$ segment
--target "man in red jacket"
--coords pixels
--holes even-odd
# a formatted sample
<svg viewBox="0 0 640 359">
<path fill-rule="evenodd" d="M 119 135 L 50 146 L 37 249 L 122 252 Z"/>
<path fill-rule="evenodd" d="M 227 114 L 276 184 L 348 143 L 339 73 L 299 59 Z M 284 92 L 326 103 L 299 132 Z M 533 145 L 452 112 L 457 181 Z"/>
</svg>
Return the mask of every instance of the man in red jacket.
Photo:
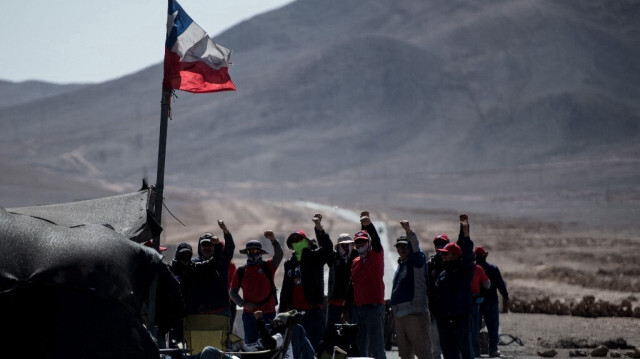
<svg viewBox="0 0 640 359">
<path fill-rule="evenodd" d="M 274 282 L 275 273 L 283 257 L 282 247 L 271 230 L 264 231 L 264 237 L 270 241 L 274 250 L 273 258 L 264 261 L 262 256 L 269 253 L 262 248 L 262 244 L 257 240 L 248 241 L 240 253 L 247 256 L 247 264 L 237 269 L 231 282 L 231 287 L 229 294 L 235 303 L 243 307 L 242 319 L 244 330 L 244 341 L 246 345 L 260 340 L 260 335 L 254 313 L 260 311 L 265 322 L 269 325 L 276 316 L 277 295 Z M 242 298 L 238 293 L 242 287 Z"/>
<path fill-rule="evenodd" d="M 354 289 L 354 321 L 358 325 L 357 344 L 360 355 L 381 359 L 386 359 L 384 344 L 384 323 L 385 305 L 384 294 L 385 288 L 383 280 L 384 268 L 384 253 L 381 242 L 375 227 L 371 222 L 368 211 L 363 211 L 360 218 L 362 230 L 354 234 L 354 243 L 359 255 L 352 262 L 351 277 Z"/>
</svg>

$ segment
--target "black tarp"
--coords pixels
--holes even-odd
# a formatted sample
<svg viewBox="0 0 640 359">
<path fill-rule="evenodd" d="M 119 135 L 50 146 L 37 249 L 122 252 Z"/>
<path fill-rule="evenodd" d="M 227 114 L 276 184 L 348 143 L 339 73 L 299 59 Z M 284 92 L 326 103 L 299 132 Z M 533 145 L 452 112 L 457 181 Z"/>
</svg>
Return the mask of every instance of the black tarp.
<svg viewBox="0 0 640 359">
<path fill-rule="evenodd" d="M 93 224 L 109 225 L 118 233 L 138 243 L 142 243 L 152 238 L 160 229 L 152 219 L 150 212 L 153 206 L 153 189 L 143 189 L 138 192 L 96 199 L 66 203 L 6 209 L 8 212 L 40 218 L 62 226 L 71 227 L 80 225 Z"/>
<path fill-rule="evenodd" d="M 74 203 L 6 210 L 0 207 L 0 351 L 20 352 L 19 356 L 44 358 L 159 358 L 157 346 L 143 324 L 144 310 L 153 278 L 158 276 L 159 284 L 156 320 L 160 326 L 175 322 L 173 315 L 179 313 L 179 296 L 176 282 L 157 252 L 136 242 L 150 239 L 151 227 L 147 220 L 148 190 L 127 195 Z"/>
</svg>

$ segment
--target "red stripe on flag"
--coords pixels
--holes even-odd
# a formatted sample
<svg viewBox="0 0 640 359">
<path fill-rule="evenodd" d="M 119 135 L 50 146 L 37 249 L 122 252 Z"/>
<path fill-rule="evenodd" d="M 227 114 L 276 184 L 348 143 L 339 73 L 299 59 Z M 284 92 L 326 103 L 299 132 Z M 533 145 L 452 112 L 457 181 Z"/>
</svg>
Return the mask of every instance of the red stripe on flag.
<svg viewBox="0 0 640 359">
<path fill-rule="evenodd" d="M 163 87 L 173 89 L 196 93 L 203 93 L 225 91 L 234 91 L 237 89 L 231 80 L 228 71 L 228 67 L 222 67 L 216 70 L 202 62 L 180 62 L 179 56 L 168 49 L 165 49 L 164 74 Z"/>
</svg>

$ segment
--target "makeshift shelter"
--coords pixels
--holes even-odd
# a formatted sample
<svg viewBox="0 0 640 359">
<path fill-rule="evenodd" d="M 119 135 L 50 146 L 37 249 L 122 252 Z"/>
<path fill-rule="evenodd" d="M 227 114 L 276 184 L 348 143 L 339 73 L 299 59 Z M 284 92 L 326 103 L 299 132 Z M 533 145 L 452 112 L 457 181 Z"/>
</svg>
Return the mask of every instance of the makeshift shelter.
<svg viewBox="0 0 640 359">
<path fill-rule="evenodd" d="M 153 192 L 146 188 L 140 192 L 88 201 L 35 207 L 6 209 L 0 207 L 0 345 L 5 351 L 20 352 L 19 356 L 43 358 L 159 358 L 159 352 L 156 343 L 144 325 L 146 304 L 153 279 L 158 278 L 156 322 L 161 329 L 175 325 L 180 320 L 181 306 L 177 282 L 156 251 L 139 243 L 149 240 L 162 228 L 154 224 L 148 214 Z"/>
<path fill-rule="evenodd" d="M 71 227 L 92 224 L 97 224 L 110 226 L 116 232 L 138 243 L 142 243 L 153 238 L 154 234 L 161 232 L 161 228 L 153 218 L 154 190 L 144 187 L 139 191 L 126 194 L 89 200 L 66 203 L 6 209 L 9 213 L 20 214 L 42 219 L 60 226 Z"/>
</svg>

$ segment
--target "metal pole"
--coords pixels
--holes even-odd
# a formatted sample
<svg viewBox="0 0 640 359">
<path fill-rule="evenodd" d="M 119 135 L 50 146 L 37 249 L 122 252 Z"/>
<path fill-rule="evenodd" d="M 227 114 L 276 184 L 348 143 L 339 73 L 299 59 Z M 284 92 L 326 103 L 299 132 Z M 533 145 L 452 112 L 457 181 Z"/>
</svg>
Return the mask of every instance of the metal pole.
<svg viewBox="0 0 640 359">
<path fill-rule="evenodd" d="M 170 105 L 172 90 L 163 88 L 161 104 L 161 118 L 158 155 L 157 173 L 155 189 L 154 218 L 160 226 L 161 224 L 163 201 L 164 177 L 168 120 L 170 109 Z M 155 323 L 157 288 L 157 274 L 151 285 L 149 296 L 148 310 L 147 315 L 147 325 L 154 337 L 156 337 L 161 348 L 165 347 L 163 342 L 157 337 L 158 333 Z M 160 242 L 160 234 L 156 234 L 153 240 L 153 248 L 159 252 Z"/>
<path fill-rule="evenodd" d="M 170 105 L 172 90 L 163 88 L 161 106 L 161 118 L 158 155 L 157 173 L 155 189 L 156 193 L 154 208 L 154 215 L 157 222 L 161 225 L 164 182 L 165 161 L 168 123 L 168 119 L 170 110 Z M 160 244 L 159 234 L 154 238 L 153 247 L 157 250 L 159 250 Z"/>
</svg>

